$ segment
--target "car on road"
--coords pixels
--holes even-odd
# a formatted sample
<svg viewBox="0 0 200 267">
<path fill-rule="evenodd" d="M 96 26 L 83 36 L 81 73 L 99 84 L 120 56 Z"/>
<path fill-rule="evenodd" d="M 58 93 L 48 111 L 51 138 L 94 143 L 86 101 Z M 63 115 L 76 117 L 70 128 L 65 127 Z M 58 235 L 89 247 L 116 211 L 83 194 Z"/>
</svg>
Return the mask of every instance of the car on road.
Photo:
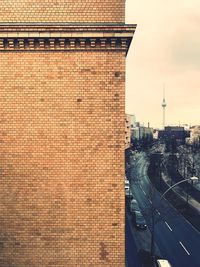
<svg viewBox="0 0 200 267">
<path fill-rule="evenodd" d="M 172 267 L 172 266 L 169 262 L 168 260 L 164 259 L 158 259 L 156 263 L 157 263 L 157 267 Z"/>
<path fill-rule="evenodd" d="M 135 211 L 140 211 L 137 200 L 136 199 L 132 199 L 130 202 L 129 209 L 130 207 L 130 213 L 133 214 L 134 214 Z"/>
<path fill-rule="evenodd" d="M 137 229 L 144 230 L 147 228 L 147 225 L 144 217 L 140 211 L 135 211 L 133 214 L 133 218 L 135 226 Z"/>
<path fill-rule="evenodd" d="M 133 195 L 131 190 L 129 189 L 131 188 L 127 189 L 129 188 L 126 189 L 125 187 L 125 195 L 126 199 L 130 200 L 133 199 Z"/>
<path fill-rule="evenodd" d="M 129 180 L 125 179 L 125 189 L 129 189 L 130 188 L 130 184 Z"/>
</svg>

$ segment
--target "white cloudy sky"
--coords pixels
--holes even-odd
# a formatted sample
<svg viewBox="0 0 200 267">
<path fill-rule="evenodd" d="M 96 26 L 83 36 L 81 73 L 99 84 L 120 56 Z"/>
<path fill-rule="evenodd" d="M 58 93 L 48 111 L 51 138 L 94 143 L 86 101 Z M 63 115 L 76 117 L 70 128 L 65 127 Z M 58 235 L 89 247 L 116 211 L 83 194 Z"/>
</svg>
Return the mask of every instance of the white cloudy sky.
<svg viewBox="0 0 200 267">
<path fill-rule="evenodd" d="M 127 73 L 126 96 L 126 113 L 135 114 L 137 119 L 145 124 L 149 121 L 152 126 L 162 126 L 162 112 L 161 108 L 163 83 L 165 83 L 167 108 L 166 109 L 166 124 L 177 124 L 181 123 L 196 124 L 200 124 L 200 0 L 126 0 L 126 23 L 133 23 L 138 25 L 127 58 Z"/>
</svg>

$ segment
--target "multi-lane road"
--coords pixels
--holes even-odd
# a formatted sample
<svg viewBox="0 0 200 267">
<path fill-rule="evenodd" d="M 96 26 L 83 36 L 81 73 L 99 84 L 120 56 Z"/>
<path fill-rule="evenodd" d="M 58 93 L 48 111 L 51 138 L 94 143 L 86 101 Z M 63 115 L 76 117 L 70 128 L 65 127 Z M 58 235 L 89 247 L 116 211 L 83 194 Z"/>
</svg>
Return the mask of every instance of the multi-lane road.
<svg viewBox="0 0 200 267">
<path fill-rule="evenodd" d="M 156 221 L 155 230 L 155 241 L 160 250 L 161 254 L 167 259 L 169 260 L 173 267 L 200 267 L 200 233 L 187 221 L 164 199 L 161 200 L 160 193 L 153 189 L 147 175 L 148 162 L 144 153 L 140 153 L 133 162 L 130 173 L 131 183 L 131 188 L 145 217 L 150 230 L 152 229 L 152 218 L 151 213 L 154 211 Z"/>
</svg>

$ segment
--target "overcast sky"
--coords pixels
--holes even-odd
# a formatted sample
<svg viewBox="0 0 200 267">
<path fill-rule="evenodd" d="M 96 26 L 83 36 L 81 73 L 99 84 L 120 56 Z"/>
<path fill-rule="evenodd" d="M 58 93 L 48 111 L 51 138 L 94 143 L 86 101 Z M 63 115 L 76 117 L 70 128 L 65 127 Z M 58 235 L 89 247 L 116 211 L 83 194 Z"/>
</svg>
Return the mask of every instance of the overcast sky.
<svg viewBox="0 0 200 267">
<path fill-rule="evenodd" d="M 149 121 L 152 126 L 157 127 L 162 125 L 162 108 L 161 108 L 163 89 L 163 83 L 165 83 L 166 91 L 166 100 L 167 104 L 166 111 L 166 124 L 172 124 L 187 123 L 192 125 L 196 124 L 200 124 L 200 0 L 126 0 L 126 23 L 133 23 L 138 25 L 127 58 L 126 107 L 126 113 L 135 114 L 137 120 L 146 124 Z"/>
</svg>

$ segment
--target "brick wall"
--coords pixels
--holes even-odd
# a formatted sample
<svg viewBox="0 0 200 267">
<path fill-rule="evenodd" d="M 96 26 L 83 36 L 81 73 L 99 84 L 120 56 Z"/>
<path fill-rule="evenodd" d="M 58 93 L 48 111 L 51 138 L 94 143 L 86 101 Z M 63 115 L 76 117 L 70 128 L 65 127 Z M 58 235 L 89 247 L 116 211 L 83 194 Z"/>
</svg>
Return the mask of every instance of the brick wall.
<svg viewBox="0 0 200 267">
<path fill-rule="evenodd" d="M 124 52 L 93 51 L 77 52 L 28 52 L 1 52 L 0 57 L 0 208 L 0 266 L 5 267 L 86 266 L 101 266 L 120 267 L 124 266 L 124 192 L 123 188 L 124 162 L 124 100 L 125 58 Z"/>
<path fill-rule="evenodd" d="M 125 114 L 125 149 L 130 148 L 131 142 L 131 115 L 127 114 Z"/>
<path fill-rule="evenodd" d="M 117 23 L 125 21 L 125 0 L 62 0 L 57 1 L 41 0 L 7 0 L 5 1 L 1 1 L 0 16 L 0 22 L 96 22 Z"/>
</svg>

